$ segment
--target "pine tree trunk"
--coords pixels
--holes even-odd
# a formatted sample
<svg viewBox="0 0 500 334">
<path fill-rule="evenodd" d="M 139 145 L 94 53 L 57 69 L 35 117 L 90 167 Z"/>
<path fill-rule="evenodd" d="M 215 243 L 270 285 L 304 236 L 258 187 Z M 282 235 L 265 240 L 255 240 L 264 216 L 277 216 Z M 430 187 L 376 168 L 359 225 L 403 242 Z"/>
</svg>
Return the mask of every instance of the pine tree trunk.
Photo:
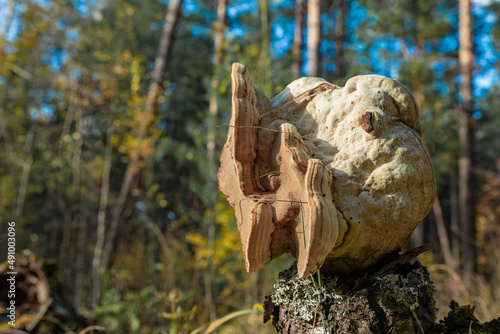
<svg viewBox="0 0 500 334">
<path fill-rule="evenodd" d="M 308 60 L 309 68 L 308 76 L 314 77 L 319 75 L 319 51 L 321 36 L 321 0 L 309 0 L 307 10 L 307 27 L 308 31 L 307 38 Z"/>
<path fill-rule="evenodd" d="M 339 13 L 335 20 L 335 29 L 334 34 L 335 52 L 334 59 L 335 65 L 335 69 L 333 74 L 335 78 L 341 78 L 345 76 L 347 72 L 348 68 L 348 63 L 346 60 L 344 53 L 344 41 L 346 33 L 344 27 L 344 20 L 347 14 L 348 8 L 345 0 L 339 0 L 338 2 L 337 9 Z"/>
<path fill-rule="evenodd" d="M 450 244 L 446 227 L 443 213 L 439 197 L 436 197 L 433 207 L 433 212 L 435 217 L 436 225 L 440 247 L 444 260 L 445 264 L 451 268 L 455 268 L 455 261 L 452 256 Z"/>
<path fill-rule="evenodd" d="M 34 158 L 33 154 L 33 150 L 35 134 L 33 127 L 28 130 L 25 141 L 23 153 L 27 157 L 23 163 L 22 173 L 21 180 L 18 192 L 18 197 L 17 199 L 15 212 L 14 216 L 17 223 L 21 223 L 22 219 L 22 213 L 24 209 L 29 178 Z"/>
<path fill-rule="evenodd" d="M 0 31 L 0 37 L 5 37 L 6 33 L 8 32 L 9 28 L 14 12 L 14 7 L 15 1 L 13 0 L 9 0 L 6 7 L 4 9 L 2 29 Z"/>
<path fill-rule="evenodd" d="M 110 178 L 112 158 L 112 146 L 111 139 L 114 132 L 114 123 L 112 122 L 108 127 L 106 135 L 106 143 L 104 155 L 103 171 L 102 172 L 99 208 L 97 217 L 96 238 L 92 262 L 92 286 L 91 305 L 94 311 L 97 307 L 99 302 L 101 289 L 101 276 L 100 269 L 101 259 L 105 238 L 106 212 L 108 205 L 110 182 Z"/>
<path fill-rule="evenodd" d="M 459 224 L 458 201 L 457 173 L 456 169 L 452 169 L 450 177 L 450 194 L 449 198 L 450 204 L 450 218 L 451 240 L 451 249 L 452 255 L 454 259 L 460 259 L 460 231 Z M 459 265 L 457 262 L 457 266 Z"/>
<path fill-rule="evenodd" d="M 214 37 L 214 42 L 213 71 L 211 82 L 211 91 L 209 103 L 209 126 L 207 146 L 207 156 L 210 174 L 215 174 L 216 170 L 215 161 L 215 128 L 219 111 L 219 108 L 217 98 L 220 85 L 219 79 L 218 77 L 223 57 L 223 40 L 225 29 L 227 15 L 226 14 L 227 0 L 219 0 L 217 12 L 217 22 Z M 216 182 L 215 178 L 213 181 Z"/>
<path fill-rule="evenodd" d="M 261 20 L 261 41 L 260 54 L 258 59 L 257 68 L 257 77 L 260 78 L 264 93 L 270 94 L 272 90 L 271 75 L 272 75 L 270 65 L 270 40 L 269 17 L 269 8 L 270 4 L 269 0 L 259 0 L 259 9 Z"/>
<path fill-rule="evenodd" d="M 216 177 L 217 169 L 215 154 L 216 142 L 216 128 L 219 112 L 218 96 L 220 87 L 219 74 L 223 60 L 224 51 L 223 46 L 223 42 L 227 17 L 226 11 L 227 7 L 227 0 L 219 0 L 217 11 L 217 21 L 214 36 L 214 40 L 213 71 L 211 81 L 211 90 L 209 103 L 208 128 L 207 153 L 207 162 L 208 166 L 207 179 L 207 187 L 209 187 L 209 193 L 217 194 L 217 181 Z M 214 274 L 212 268 L 208 273 L 204 275 L 205 295 L 207 309 L 210 313 L 210 320 L 213 321 L 217 318 L 215 303 L 215 299 L 213 295 L 213 280 Z M 207 234 L 211 253 L 208 261 L 210 264 L 215 248 L 215 213 L 212 209 L 207 217 Z M 214 196 L 208 207 L 216 206 L 217 196 Z"/>
<path fill-rule="evenodd" d="M 304 26 L 304 0 L 296 0 L 295 9 L 295 17 L 294 38 L 292 47 L 293 61 L 293 70 L 296 76 L 299 77 L 301 72 L 303 58 L 302 53 L 303 37 L 302 37 Z"/>
<path fill-rule="evenodd" d="M 459 169 L 459 209 L 461 228 L 463 233 L 462 242 L 462 272 L 466 279 L 475 270 L 476 264 L 475 239 L 475 229 L 474 194 L 473 157 L 474 153 L 473 146 L 474 129 L 473 128 L 474 121 L 473 116 L 473 95 L 472 76 L 474 63 L 473 44 L 473 26 L 470 0 L 460 0 L 459 7 L 459 61 L 462 78 L 460 86 L 460 95 L 462 99 L 460 109 L 460 123 L 459 134 L 460 146 Z"/>
</svg>

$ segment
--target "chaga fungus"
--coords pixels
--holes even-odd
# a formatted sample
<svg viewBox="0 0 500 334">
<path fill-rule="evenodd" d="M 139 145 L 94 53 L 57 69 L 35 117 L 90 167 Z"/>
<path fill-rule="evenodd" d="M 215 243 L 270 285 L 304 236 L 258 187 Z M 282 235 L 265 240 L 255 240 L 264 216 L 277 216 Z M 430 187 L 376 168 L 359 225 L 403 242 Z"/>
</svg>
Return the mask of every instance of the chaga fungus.
<svg viewBox="0 0 500 334">
<path fill-rule="evenodd" d="M 407 241 L 418 224 L 430 212 L 436 193 L 432 164 L 422 139 L 421 127 L 418 122 L 419 111 L 413 97 L 405 86 L 397 81 L 378 75 L 364 75 L 351 78 L 343 88 L 317 78 L 302 78 L 294 81 L 275 97 L 270 100 L 255 87 L 245 66 L 235 63 L 232 72 L 232 116 L 227 139 L 221 155 L 221 167 L 219 171 L 219 186 L 235 210 L 248 271 L 257 271 L 270 261 L 287 252 L 297 257 L 298 275 L 305 278 L 322 266 L 322 272 L 343 275 L 361 271 L 376 263 L 380 258 L 397 250 Z"/>
</svg>

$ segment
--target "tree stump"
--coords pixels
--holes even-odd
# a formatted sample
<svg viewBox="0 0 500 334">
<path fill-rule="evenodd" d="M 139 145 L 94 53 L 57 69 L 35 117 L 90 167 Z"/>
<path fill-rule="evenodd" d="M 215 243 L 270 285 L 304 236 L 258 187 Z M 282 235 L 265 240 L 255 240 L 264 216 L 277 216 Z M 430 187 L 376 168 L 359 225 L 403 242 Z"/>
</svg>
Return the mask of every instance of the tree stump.
<svg viewBox="0 0 500 334">
<path fill-rule="evenodd" d="M 264 322 L 271 320 L 278 332 L 287 334 L 316 333 L 430 333 L 436 330 L 436 311 L 434 298 L 435 288 L 429 277 L 427 269 L 418 262 L 412 264 L 407 261 L 426 249 L 422 247 L 400 255 L 395 255 L 364 272 L 361 276 L 341 277 L 331 277 L 317 273 L 309 278 L 298 278 L 295 266 L 281 273 L 271 295 L 266 296 Z"/>
<path fill-rule="evenodd" d="M 309 278 L 299 278 L 295 265 L 279 274 L 279 278 L 273 287 L 273 293 L 265 297 L 264 306 L 264 322 L 271 321 L 278 333 L 289 334 L 325 334 L 329 333 L 388 334 L 500 334 L 500 317 L 482 324 L 474 315 L 474 308 L 469 305 L 461 306 L 452 299 L 449 314 L 442 320 L 436 323 L 435 288 L 426 267 L 422 266 L 418 261 L 410 263 L 413 258 L 429 248 L 419 247 L 400 255 L 394 254 L 376 264 L 361 275 L 346 277 L 333 277 L 317 273 Z"/>
</svg>

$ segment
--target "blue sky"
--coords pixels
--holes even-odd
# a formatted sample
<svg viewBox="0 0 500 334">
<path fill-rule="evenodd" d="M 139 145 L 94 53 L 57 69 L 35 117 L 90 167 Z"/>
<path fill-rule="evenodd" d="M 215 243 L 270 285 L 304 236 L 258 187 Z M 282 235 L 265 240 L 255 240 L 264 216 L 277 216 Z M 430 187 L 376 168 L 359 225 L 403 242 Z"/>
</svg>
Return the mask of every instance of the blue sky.
<svg viewBox="0 0 500 334">
<path fill-rule="evenodd" d="M 473 0 L 474 6 L 474 15 L 482 21 L 481 29 L 476 29 L 475 42 L 478 53 L 477 62 L 478 67 L 474 75 L 475 87 L 475 96 L 480 97 L 485 97 L 487 92 L 495 84 L 500 83 L 500 76 L 495 65 L 500 54 L 493 48 L 490 30 L 497 24 L 498 19 L 495 14 L 484 9 L 493 0 Z M 401 61 L 395 58 L 390 60 L 390 65 L 381 60 L 380 51 L 385 50 L 401 52 L 402 45 L 401 41 L 385 36 L 374 41 L 375 48 L 366 51 L 363 42 L 354 40 L 349 47 L 354 48 L 357 52 L 367 51 L 369 57 L 363 57 L 364 61 L 370 61 L 377 73 L 397 78 L 398 71 Z M 272 55 L 280 58 L 289 51 L 293 39 L 294 19 L 290 17 L 285 17 L 281 15 L 274 18 L 271 28 Z M 228 9 L 228 15 L 232 24 L 228 32 L 230 36 L 243 38 L 247 32 L 247 28 L 238 23 L 238 17 L 249 14 L 257 14 L 258 6 L 256 1 L 250 1 L 232 1 Z M 361 21 L 367 18 L 368 14 L 365 9 L 354 2 L 347 21 L 351 23 L 348 28 L 354 37 L 354 30 Z M 439 47 L 440 52 L 449 52 L 458 50 L 458 37 L 456 34 L 444 37 Z M 275 0 L 270 3 L 275 8 L 279 6 L 293 9 L 294 1 L 290 0 Z M 196 0 L 187 0 L 189 12 L 198 10 Z M 305 62 L 303 73 L 307 73 L 307 50 L 303 50 Z M 329 48 L 328 41 L 323 40 L 322 45 L 323 52 Z M 323 24 L 329 17 L 325 13 L 322 18 Z M 304 42 L 307 38 L 307 34 L 304 30 Z"/>
<path fill-rule="evenodd" d="M 474 75 L 475 97 L 485 97 L 487 92 L 495 84 L 500 83 L 500 77 L 496 64 L 500 55 L 493 47 L 490 31 L 498 22 L 497 14 L 486 11 L 483 6 L 488 5 L 493 0 L 473 0 L 475 17 L 481 20 L 480 24 L 476 24 L 475 40 L 477 55 L 477 69 Z M 375 48 L 366 51 L 364 43 L 353 39 L 348 46 L 359 52 L 364 51 L 369 55 L 360 59 L 360 61 L 370 61 L 377 73 L 397 78 L 398 70 L 401 63 L 397 58 L 389 59 L 390 64 L 381 60 L 380 54 L 381 50 L 401 51 L 401 41 L 384 37 L 374 41 Z M 272 53 L 274 57 L 280 57 L 289 51 L 293 36 L 294 22 L 293 17 L 277 16 L 272 23 L 271 30 Z M 231 24 L 227 34 L 233 38 L 242 37 L 248 32 L 248 28 L 239 23 L 239 17 L 250 14 L 258 14 L 258 1 L 231 0 L 228 9 L 228 14 Z M 348 21 L 352 24 L 347 28 L 351 31 L 351 36 L 355 37 L 354 30 L 362 20 L 366 19 L 368 14 L 365 9 L 354 2 L 350 10 Z M 24 9 L 24 5 L 16 3 L 13 18 L 10 26 L 5 37 L 11 41 L 15 40 L 21 26 L 19 15 Z M 449 36 L 443 38 L 440 47 L 440 52 L 448 52 L 458 49 L 457 36 Z M 75 6 L 83 16 L 89 15 L 88 7 L 97 2 L 94 0 L 74 0 Z M 183 10 L 186 15 L 201 10 L 197 0 L 184 0 Z M 292 9 L 294 5 L 294 0 L 271 0 L 272 9 L 279 7 Z M 5 20 L 1 19 L 6 16 L 8 0 L 0 0 L 0 30 L 5 30 Z M 56 52 L 52 56 L 58 61 L 52 61 L 54 71 L 58 71 L 58 63 L 65 58 Z M 333 52 L 331 42 L 324 40 L 321 47 L 324 52 Z M 193 34 L 207 34 L 211 31 L 209 27 L 197 27 Z M 50 10 L 51 0 L 34 0 Z M 303 55 L 306 61 L 302 72 L 307 74 L 307 49 Z M 321 19 L 326 26 L 327 16 L 326 13 Z M 331 70 L 335 65 L 331 64 L 329 68 Z M 304 32 L 304 42 L 306 39 L 306 32 Z M 214 18 L 204 17 L 209 20 Z"/>
</svg>

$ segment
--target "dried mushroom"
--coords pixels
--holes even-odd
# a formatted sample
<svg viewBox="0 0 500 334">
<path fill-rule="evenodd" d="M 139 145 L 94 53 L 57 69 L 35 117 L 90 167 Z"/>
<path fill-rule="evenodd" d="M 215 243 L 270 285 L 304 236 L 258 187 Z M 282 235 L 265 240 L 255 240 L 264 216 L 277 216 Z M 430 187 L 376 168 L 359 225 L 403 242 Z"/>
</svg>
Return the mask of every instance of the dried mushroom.
<svg viewBox="0 0 500 334">
<path fill-rule="evenodd" d="M 308 276 L 322 266 L 327 271 L 338 274 L 347 274 L 365 269 L 385 255 L 397 250 L 408 240 L 415 228 L 431 209 L 436 193 L 431 159 L 422 141 L 418 107 L 408 89 L 397 81 L 378 75 L 365 75 L 351 78 L 343 88 L 317 78 L 302 78 L 293 82 L 271 100 L 255 88 L 247 70 L 242 64 L 234 64 L 232 73 L 233 95 L 232 115 L 227 141 L 222 151 L 219 178 L 220 189 L 226 195 L 236 214 L 248 271 L 257 271 L 270 261 L 286 252 L 293 254 L 297 259 L 298 272 L 301 277 Z"/>
</svg>

